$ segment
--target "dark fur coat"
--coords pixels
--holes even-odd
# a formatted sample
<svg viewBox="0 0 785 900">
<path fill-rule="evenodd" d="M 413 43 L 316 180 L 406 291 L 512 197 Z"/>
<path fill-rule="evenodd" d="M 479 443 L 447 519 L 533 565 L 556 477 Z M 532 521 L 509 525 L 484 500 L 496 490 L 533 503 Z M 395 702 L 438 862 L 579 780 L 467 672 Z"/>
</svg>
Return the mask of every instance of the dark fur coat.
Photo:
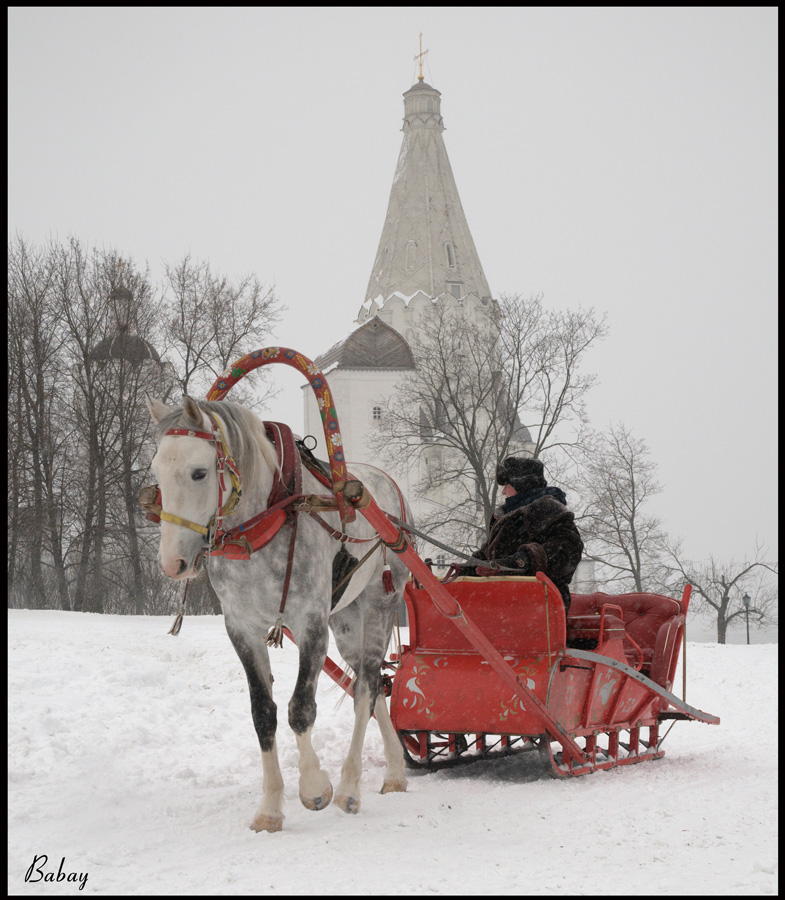
<svg viewBox="0 0 785 900">
<path fill-rule="evenodd" d="M 568 510 L 562 499 L 565 495 L 558 489 L 541 488 L 526 494 L 518 494 L 509 498 L 492 516 L 488 539 L 474 555 L 480 559 L 494 560 L 502 565 L 519 569 L 521 575 L 534 575 L 538 570 L 547 575 L 559 589 L 565 603 L 565 614 L 569 611 L 570 601 L 569 584 L 583 552 L 583 543 L 574 521 L 574 514 Z M 461 567 L 461 574 L 476 575 L 474 567 Z"/>
</svg>

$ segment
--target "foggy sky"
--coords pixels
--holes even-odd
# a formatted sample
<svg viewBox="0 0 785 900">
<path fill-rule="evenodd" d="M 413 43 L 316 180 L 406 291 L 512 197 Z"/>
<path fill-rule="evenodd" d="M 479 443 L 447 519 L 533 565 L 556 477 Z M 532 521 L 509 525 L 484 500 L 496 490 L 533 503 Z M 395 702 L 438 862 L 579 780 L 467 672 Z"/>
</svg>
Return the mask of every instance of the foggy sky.
<svg viewBox="0 0 785 900">
<path fill-rule="evenodd" d="M 116 249 L 162 279 L 164 260 L 174 262 L 188 252 L 232 277 L 254 272 L 274 287 L 288 309 L 273 341 L 315 357 L 353 329 L 376 252 L 401 140 L 402 94 L 415 82 L 419 31 L 428 50 L 425 80 L 441 91 L 446 145 L 475 244 L 493 293 L 543 294 L 548 308 L 592 307 L 608 314 L 610 337 L 587 356 L 585 367 L 601 379 L 589 396 L 589 415 L 596 428 L 622 421 L 649 444 L 664 490 L 651 506 L 692 558 L 742 559 L 760 539 L 777 559 L 777 8 L 84 8 L 13 7 L 9 12 L 9 232 L 38 243 L 74 235 L 87 244 Z M 270 416 L 303 427 L 298 374 L 278 366 L 274 375 L 284 389 Z"/>
</svg>

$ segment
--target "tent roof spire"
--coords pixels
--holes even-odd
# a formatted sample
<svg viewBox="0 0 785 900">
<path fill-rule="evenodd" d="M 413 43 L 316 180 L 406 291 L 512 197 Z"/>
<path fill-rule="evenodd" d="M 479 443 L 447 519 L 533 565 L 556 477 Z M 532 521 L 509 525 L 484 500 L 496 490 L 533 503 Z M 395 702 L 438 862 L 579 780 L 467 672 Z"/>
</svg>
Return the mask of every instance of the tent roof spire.
<svg viewBox="0 0 785 900">
<path fill-rule="evenodd" d="M 416 83 L 404 93 L 403 138 L 380 241 L 358 321 L 362 321 L 394 294 L 409 298 L 420 292 L 434 300 L 445 293 L 457 299 L 473 294 L 483 303 L 490 301 L 491 293 L 471 235 L 453 174 L 442 134 L 445 128 L 440 109 L 441 93 L 422 79 L 421 66 L 426 50 L 414 58 L 420 58 L 420 74 Z"/>
</svg>

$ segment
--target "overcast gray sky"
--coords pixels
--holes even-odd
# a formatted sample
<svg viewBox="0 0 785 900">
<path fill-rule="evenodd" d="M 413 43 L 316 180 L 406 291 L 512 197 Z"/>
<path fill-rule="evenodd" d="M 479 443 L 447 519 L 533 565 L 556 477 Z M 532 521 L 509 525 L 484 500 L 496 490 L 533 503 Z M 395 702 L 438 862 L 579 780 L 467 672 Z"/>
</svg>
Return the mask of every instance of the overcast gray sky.
<svg viewBox="0 0 785 900">
<path fill-rule="evenodd" d="M 622 421 L 649 444 L 665 489 L 654 509 L 692 557 L 743 558 L 760 538 L 777 558 L 777 9 L 773 8 L 104 8 L 13 7 L 9 12 L 9 230 L 35 242 L 72 235 L 150 264 L 154 278 L 186 252 L 233 277 L 253 272 L 272 284 L 289 309 L 274 341 L 315 357 L 350 331 L 362 301 L 381 231 L 401 139 L 402 93 L 415 82 L 419 31 L 428 50 L 425 79 L 442 92 L 446 144 L 471 230 L 493 293 L 538 293 L 554 308 L 593 307 L 609 315 L 610 337 L 586 359 L 601 380 L 588 401 L 594 426 Z M 274 373 L 285 390 L 271 416 L 302 427 L 299 381 L 292 369 Z"/>
</svg>

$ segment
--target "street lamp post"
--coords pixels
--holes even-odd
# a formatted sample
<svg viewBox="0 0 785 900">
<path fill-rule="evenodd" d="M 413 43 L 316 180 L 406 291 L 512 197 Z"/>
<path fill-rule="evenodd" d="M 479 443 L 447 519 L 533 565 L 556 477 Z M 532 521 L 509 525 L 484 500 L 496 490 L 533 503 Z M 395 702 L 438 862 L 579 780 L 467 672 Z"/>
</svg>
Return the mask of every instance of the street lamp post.
<svg viewBox="0 0 785 900">
<path fill-rule="evenodd" d="M 747 641 L 747 645 L 751 644 L 750 643 L 749 622 L 749 613 L 750 601 L 751 599 L 748 594 L 745 593 L 742 599 L 745 607 L 746 621 Z"/>
</svg>

